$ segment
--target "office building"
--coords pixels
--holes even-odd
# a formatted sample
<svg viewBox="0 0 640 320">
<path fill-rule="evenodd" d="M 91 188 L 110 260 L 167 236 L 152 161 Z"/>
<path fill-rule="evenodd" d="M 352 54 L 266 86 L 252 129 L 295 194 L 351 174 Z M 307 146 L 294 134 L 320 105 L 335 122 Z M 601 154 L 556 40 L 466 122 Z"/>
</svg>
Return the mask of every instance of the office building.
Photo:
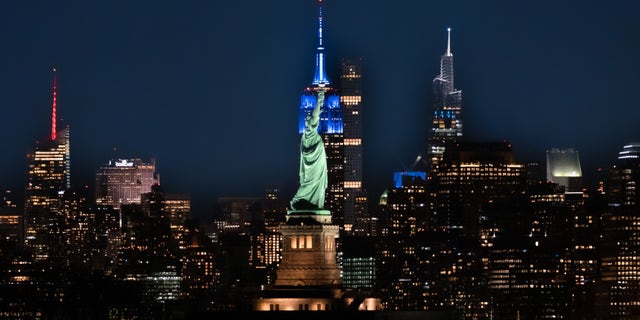
<svg viewBox="0 0 640 320">
<path fill-rule="evenodd" d="M 376 284 L 377 267 L 376 264 L 376 242 L 374 238 L 362 236 L 350 236 L 341 238 L 343 254 L 342 255 L 342 265 L 341 269 L 342 275 L 343 285 L 345 289 L 350 290 L 371 292 Z"/>
<path fill-rule="evenodd" d="M 420 264 L 416 252 L 416 236 L 418 232 L 418 220 L 426 215 L 427 205 L 426 182 L 421 174 L 408 174 L 400 173 L 395 177 L 401 177 L 400 181 L 395 187 L 385 191 L 381 197 L 382 217 L 380 238 L 377 256 L 376 291 L 380 296 L 383 309 L 388 310 L 418 310 L 422 292 Z"/>
<path fill-rule="evenodd" d="M 71 187 L 71 177 L 70 130 L 68 126 L 59 131 L 57 127 L 57 90 L 56 69 L 54 68 L 52 101 L 51 134 L 47 139 L 36 143 L 35 149 L 27 154 L 28 169 L 25 196 L 25 243 L 33 252 L 34 261 L 44 261 L 48 259 L 55 247 L 54 243 L 62 241 L 62 232 L 64 220 L 60 213 L 61 196 Z"/>
<path fill-rule="evenodd" d="M 363 170 L 362 157 L 363 135 L 363 120 L 362 63 L 362 58 L 353 59 L 343 58 L 341 62 L 340 85 L 340 100 L 343 111 L 344 139 L 344 215 L 334 214 L 334 223 L 343 225 L 345 230 L 351 230 L 351 233 L 359 235 L 370 235 L 370 218 L 367 205 L 367 195 L 363 185 Z"/>
<path fill-rule="evenodd" d="M 164 206 L 164 210 L 169 214 L 171 234 L 173 239 L 177 242 L 179 248 L 184 248 L 186 245 L 185 238 L 186 226 L 186 222 L 190 220 L 191 216 L 191 200 L 189 194 L 166 193 L 163 200 Z"/>
<path fill-rule="evenodd" d="M 220 275 L 219 270 L 215 268 L 215 247 L 212 241 L 203 233 L 195 228 L 188 228 L 185 233 L 185 246 L 181 251 L 181 265 L 182 285 L 187 300 L 211 301 L 217 285 L 220 280 Z"/>
<path fill-rule="evenodd" d="M 456 256 L 443 258 L 441 263 L 450 263 L 451 275 L 446 277 L 447 281 L 435 287 L 440 298 L 453 309 L 463 313 L 465 317 L 483 317 L 489 315 L 489 299 L 482 280 L 482 270 L 486 270 L 488 261 L 483 255 L 482 240 L 495 231 L 496 224 L 482 222 L 503 217 L 490 210 L 491 206 L 501 204 L 509 206 L 522 195 L 526 184 L 525 165 L 517 162 L 511 145 L 507 142 L 475 142 L 465 141 L 446 144 L 443 156 L 433 181 L 436 181 L 435 188 L 434 211 L 430 211 L 425 222 L 425 230 L 445 230 Z M 431 282 L 443 279 L 430 279 Z M 432 304 L 430 308 L 438 307 Z"/>
<path fill-rule="evenodd" d="M 23 216 L 19 209 L 11 207 L 7 208 L 0 207 L 0 256 L 4 257 L 8 257 L 10 253 L 23 243 Z"/>
<path fill-rule="evenodd" d="M 253 220 L 257 220 L 264 221 L 263 214 L 261 207 L 261 198 L 255 197 L 221 197 L 217 199 L 218 211 L 218 221 L 224 221 L 226 226 L 227 232 L 231 232 L 233 228 L 236 229 L 235 233 L 247 234 L 250 231 Z"/>
<path fill-rule="evenodd" d="M 546 151 L 546 173 L 547 181 L 553 181 L 564 187 L 566 192 L 582 192 L 583 187 L 582 182 L 582 172 L 580 162 L 579 154 L 578 150 L 571 148 L 552 148 Z"/>
<path fill-rule="evenodd" d="M 640 315 L 640 260 L 637 255 L 640 250 L 640 217 L 638 213 L 640 209 L 640 193 L 636 190 L 640 182 L 640 160 L 638 156 L 640 148 L 639 144 L 630 144 L 625 146 L 619 154 L 616 164 L 610 168 L 609 180 L 605 187 L 608 197 L 606 210 L 602 217 L 602 236 L 600 248 L 601 256 L 601 280 L 598 286 L 596 296 L 596 312 L 600 319 L 637 319 Z"/>
<path fill-rule="evenodd" d="M 453 55 L 451 51 L 451 29 L 448 28 L 447 48 L 445 53 L 441 56 L 440 65 L 440 74 L 435 77 L 433 81 L 433 111 L 432 116 L 431 131 L 429 139 L 429 151 L 428 149 L 430 167 L 429 171 L 436 171 L 444 153 L 446 144 L 460 140 L 463 134 L 462 117 L 462 91 L 455 88 L 454 81 L 454 72 Z"/>
<path fill-rule="evenodd" d="M 140 159 L 114 159 L 109 161 L 104 165 L 99 167 L 96 173 L 96 203 L 99 205 L 109 205 L 118 210 L 122 204 L 141 204 L 141 194 L 150 192 L 153 185 L 160 183 L 159 175 L 156 170 L 155 159 L 149 162 L 145 162 Z"/>
<path fill-rule="evenodd" d="M 481 219 L 481 207 L 484 201 L 510 197 L 523 189 L 526 181 L 525 172 L 525 165 L 517 162 L 510 143 L 506 142 L 465 142 L 446 144 L 447 149 L 439 169 L 435 174 L 438 182 L 436 190 L 435 209 L 428 222 L 437 228 L 454 229 L 460 229 L 468 236 L 474 238 L 478 236 L 479 228 L 478 224 Z"/>
<path fill-rule="evenodd" d="M 281 191 L 279 187 L 270 187 L 265 190 L 265 192 L 262 205 L 264 214 L 264 222 L 267 227 L 276 227 L 281 223 L 285 221 L 285 216 L 287 209 L 287 203 L 282 199 L 281 195 Z"/>
</svg>

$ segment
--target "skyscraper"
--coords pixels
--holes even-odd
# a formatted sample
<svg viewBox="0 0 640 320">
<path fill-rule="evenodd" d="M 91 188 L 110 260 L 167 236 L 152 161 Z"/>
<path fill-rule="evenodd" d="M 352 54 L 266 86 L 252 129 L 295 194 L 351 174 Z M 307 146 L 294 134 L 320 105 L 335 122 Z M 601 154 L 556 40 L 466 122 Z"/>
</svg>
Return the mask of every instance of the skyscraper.
<svg viewBox="0 0 640 320">
<path fill-rule="evenodd" d="M 185 241 L 186 227 L 186 223 L 191 217 L 191 200 L 189 194 L 184 194 L 166 193 L 164 199 L 164 208 L 169 214 L 171 233 L 173 239 L 177 242 L 180 249 L 184 248 L 187 244 Z"/>
<path fill-rule="evenodd" d="M 461 90 L 456 89 L 454 85 L 454 74 L 453 55 L 451 51 L 450 28 L 448 28 L 447 48 L 445 54 L 441 56 L 440 65 L 440 74 L 433 79 L 433 92 L 434 96 L 433 111 L 433 117 L 429 142 L 429 160 L 431 172 L 437 171 L 445 150 L 445 144 L 458 141 L 463 135 L 462 128 L 462 94 Z"/>
<path fill-rule="evenodd" d="M 116 160 L 111 160 L 106 164 L 100 167 L 96 173 L 96 203 L 99 205 L 109 205 L 119 210 L 122 204 L 141 203 L 141 194 L 151 192 L 152 186 L 160 183 L 154 160 L 148 163 L 144 162 L 140 159 L 118 159 Z"/>
<path fill-rule="evenodd" d="M 380 238 L 380 242 L 378 246 L 378 264 L 376 278 L 376 286 L 382 299 L 382 303 L 385 310 L 419 310 L 418 303 L 420 295 L 421 282 L 419 278 L 419 266 L 416 253 L 416 233 L 418 229 L 417 222 L 420 217 L 426 215 L 424 211 L 426 198 L 425 189 L 425 182 L 420 175 L 404 175 L 400 173 L 401 179 L 400 185 L 384 192 L 384 208 L 386 220 L 383 226 L 386 230 Z"/>
<path fill-rule="evenodd" d="M 343 109 L 344 139 L 344 213 L 342 217 L 334 216 L 334 223 L 341 224 L 351 227 L 353 234 L 369 234 L 370 224 L 367 205 L 367 196 L 363 184 L 362 155 L 363 132 L 362 127 L 362 59 L 348 59 L 344 58 L 341 63 L 340 86 L 340 101 Z"/>
<path fill-rule="evenodd" d="M 599 319 L 637 319 L 640 315 L 640 262 L 638 255 L 640 248 L 640 216 L 638 212 L 640 208 L 640 195 L 637 191 L 637 187 L 640 182 L 640 144 L 630 144 L 625 146 L 619 154 L 617 162 L 610 170 L 610 177 L 606 187 L 606 192 L 608 196 L 608 204 L 602 218 L 602 234 L 600 247 L 601 261 L 601 280 L 598 285 L 596 297 L 596 311 Z"/>
<path fill-rule="evenodd" d="M 563 149 L 559 148 L 552 148 L 546 151 L 547 171 L 547 181 L 553 181 L 564 187 L 566 192 L 582 192 L 582 174 L 578 150 L 571 148 L 567 148 Z"/>
<path fill-rule="evenodd" d="M 68 126 L 58 132 L 57 125 L 57 88 L 56 69 L 53 68 L 52 114 L 51 123 L 51 134 L 49 139 L 37 142 L 34 150 L 27 154 L 28 169 L 25 196 L 25 244 L 32 249 L 35 261 L 46 261 L 50 256 L 53 249 L 53 238 L 62 231 L 63 218 L 59 213 L 62 194 L 71 187 L 70 170 L 70 131 Z"/>
<path fill-rule="evenodd" d="M 451 310 L 457 310 L 464 318 L 479 318 L 488 317 L 490 299 L 487 295 L 483 273 L 488 270 L 488 258 L 483 253 L 486 239 L 495 233 L 497 223 L 503 219 L 503 212 L 513 213 L 517 197 L 521 194 L 526 182 L 524 165 L 516 162 L 512 147 L 508 142 L 477 142 L 461 141 L 456 143 L 452 142 L 445 145 L 445 151 L 433 181 L 437 182 L 431 192 L 436 196 L 432 199 L 433 211 L 428 212 L 425 223 L 426 233 L 438 239 L 440 231 L 445 232 L 446 245 L 434 251 L 435 256 L 419 264 L 427 266 L 432 270 L 452 270 L 451 273 L 425 272 L 425 280 L 432 284 L 428 287 L 429 296 L 439 297 L 433 300 L 425 300 L 425 307 L 430 310 L 441 308 L 442 304 Z M 507 259 L 520 251 L 510 247 L 499 253 L 502 259 Z M 420 255 L 429 258 L 425 251 Z M 495 205 L 496 210 L 488 210 Z"/>
<path fill-rule="evenodd" d="M 299 133 L 303 133 L 305 126 L 305 119 L 313 111 L 318 100 L 318 89 L 323 88 L 325 92 L 325 97 L 321 113 L 318 131 L 323 138 L 327 157 L 328 181 L 328 187 L 326 191 L 326 207 L 339 219 L 343 216 L 344 198 L 344 149 L 343 112 L 341 107 L 340 98 L 327 76 L 323 38 L 323 19 L 321 1 L 319 1 L 318 32 L 318 45 L 316 51 L 316 58 L 314 78 L 311 84 L 305 88 L 301 98 L 301 103 L 299 109 Z"/>
<path fill-rule="evenodd" d="M 320 7 L 319 24 L 319 44 L 316 59 L 316 72 L 312 86 L 308 87 L 303 95 L 300 110 L 300 182 L 298 190 L 290 204 L 292 209 L 287 211 L 286 222 L 279 225 L 279 231 L 282 235 L 282 258 L 277 268 L 273 287 L 260 291 L 254 309 L 262 311 L 296 310 L 303 311 L 328 311 L 349 309 L 376 308 L 380 305 L 375 303 L 365 304 L 369 300 L 359 297 L 348 301 L 343 299 L 343 285 L 340 268 L 337 259 L 336 250 L 339 237 L 339 226 L 332 221 L 333 214 L 342 212 L 344 169 L 342 112 L 339 99 L 325 76 L 322 40 L 322 7 Z"/>
<path fill-rule="evenodd" d="M 315 75 L 311 86 L 306 88 L 301 100 L 299 130 L 301 135 L 300 150 L 299 187 L 291 203 L 291 210 L 287 210 L 286 221 L 278 227 L 283 241 L 281 261 L 277 269 L 274 290 L 270 292 L 263 292 L 256 307 L 259 310 L 306 310 L 323 311 L 335 309 L 341 292 L 342 282 L 336 256 L 336 242 L 339 232 L 339 226 L 332 223 L 332 214 L 343 212 L 343 181 L 344 177 L 343 132 L 342 114 L 339 98 L 326 76 L 322 31 L 323 21 L 321 1 L 319 1 L 319 19 L 318 30 L 319 44 L 317 48 Z M 313 295 L 313 299 L 309 299 L 309 295 Z"/>
</svg>

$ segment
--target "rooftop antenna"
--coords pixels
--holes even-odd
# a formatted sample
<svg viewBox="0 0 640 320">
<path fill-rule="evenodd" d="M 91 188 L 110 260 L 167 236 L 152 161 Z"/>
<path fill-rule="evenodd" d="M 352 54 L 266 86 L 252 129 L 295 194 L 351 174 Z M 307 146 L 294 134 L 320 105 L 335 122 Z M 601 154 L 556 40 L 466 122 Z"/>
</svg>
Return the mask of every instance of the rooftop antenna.
<svg viewBox="0 0 640 320">
<path fill-rule="evenodd" d="M 52 108 L 51 129 L 51 140 L 56 140 L 57 136 L 56 129 L 57 107 L 57 94 L 56 89 L 57 91 L 56 82 L 56 68 L 54 67 L 52 68 L 53 72 L 53 89 Z"/>
<path fill-rule="evenodd" d="M 319 11 L 318 22 L 318 44 L 316 56 L 316 65 L 314 79 L 312 83 L 321 86 L 321 87 L 329 84 L 329 80 L 327 78 L 325 68 L 325 62 L 323 42 L 323 25 L 322 0 L 318 0 Z"/>
<path fill-rule="evenodd" d="M 450 37 L 451 27 L 447 28 L 448 35 L 447 46 L 446 56 L 452 56 L 451 51 L 450 41 Z"/>
</svg>

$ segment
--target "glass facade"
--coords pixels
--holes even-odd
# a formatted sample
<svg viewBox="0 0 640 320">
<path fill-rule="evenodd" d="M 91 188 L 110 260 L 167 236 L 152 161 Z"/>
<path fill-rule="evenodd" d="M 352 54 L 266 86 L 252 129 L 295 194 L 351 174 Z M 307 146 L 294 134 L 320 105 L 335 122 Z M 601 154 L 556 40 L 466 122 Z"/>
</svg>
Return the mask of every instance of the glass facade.
<svg viewBox="0 0 640 320">
<path fill-rule="evenodd" d="M 51 253 L 51 229 L 62 228 L 62 217 L 60 216 L 61 198 L 65 191 L 70 188 L 70 131 L 68 127 L 57 134 L 56 140 L 48 140 L 37 144 L 35 150 L 27 155 L 28 167 L 25 195 L 25 244 L 34 251 L 34 261 L 46 261 Z"/>
<path fill-rule="evenodd" d="M 457 141 L 462 137 L 463 130 L 462 121 L 462 91 L 454 88 L 454 72 L 453 55 L 450 50 L 450 28 L 447 49 L 446 53 L 441 56 L 440 67 L 440 74 L 433 79 L 433 95 L 434 99 L 432 116 L 431 131 L 429 139 L 429 152 L 431 172 L 436 171 L 445 149 L 445 144 Z"/>
</svg>

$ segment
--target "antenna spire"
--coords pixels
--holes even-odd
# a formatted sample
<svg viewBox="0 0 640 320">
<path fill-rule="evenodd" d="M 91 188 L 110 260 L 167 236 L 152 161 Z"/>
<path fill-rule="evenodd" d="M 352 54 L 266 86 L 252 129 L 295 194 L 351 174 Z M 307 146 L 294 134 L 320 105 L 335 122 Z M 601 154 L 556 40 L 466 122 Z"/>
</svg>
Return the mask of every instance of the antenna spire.
<svg viewBox="0 0 640 320">
<path fill-rule="evenodd" d="M 323 26 L 322 7 L 322 0 L 319 0 L 319 10 L 318 27 L 319 25 L 318 31 L 319 43 L 319 47 L 323 47 Z"/>
<path fill-rule="evenodd" d="M 451 47 L 450 45 L 451 41 L 450 37 L 451 27 L 447 28 L 448 36 L 447 43 L 447 47 L 446 56 L 452 56 L 451 51 Z"/>
<path fill-rule="evenodd" d="M 56 140 L 57 131 L 56 127 L 57 111 L 57 99 L 56 94 L 57 96 L 56 77 L 56 68 L 54 67 L 52 68 L 53 72 L 53 87 L 52 108 L 51 129 L 51 140 Z"/>
<path fill-rule="evenodd" d="M 322 4 L 323 0 L 318 0 L 319 11 L 318 22 L 318 44 L 316 56 L 316 63 L 315 74 L 314 79 L 312 83 L 318 85 L 323 85 L 330 84 L 326 76 L 325 63 L 324 49 L 323 44 L 323 25 Z"/>
</svg>

